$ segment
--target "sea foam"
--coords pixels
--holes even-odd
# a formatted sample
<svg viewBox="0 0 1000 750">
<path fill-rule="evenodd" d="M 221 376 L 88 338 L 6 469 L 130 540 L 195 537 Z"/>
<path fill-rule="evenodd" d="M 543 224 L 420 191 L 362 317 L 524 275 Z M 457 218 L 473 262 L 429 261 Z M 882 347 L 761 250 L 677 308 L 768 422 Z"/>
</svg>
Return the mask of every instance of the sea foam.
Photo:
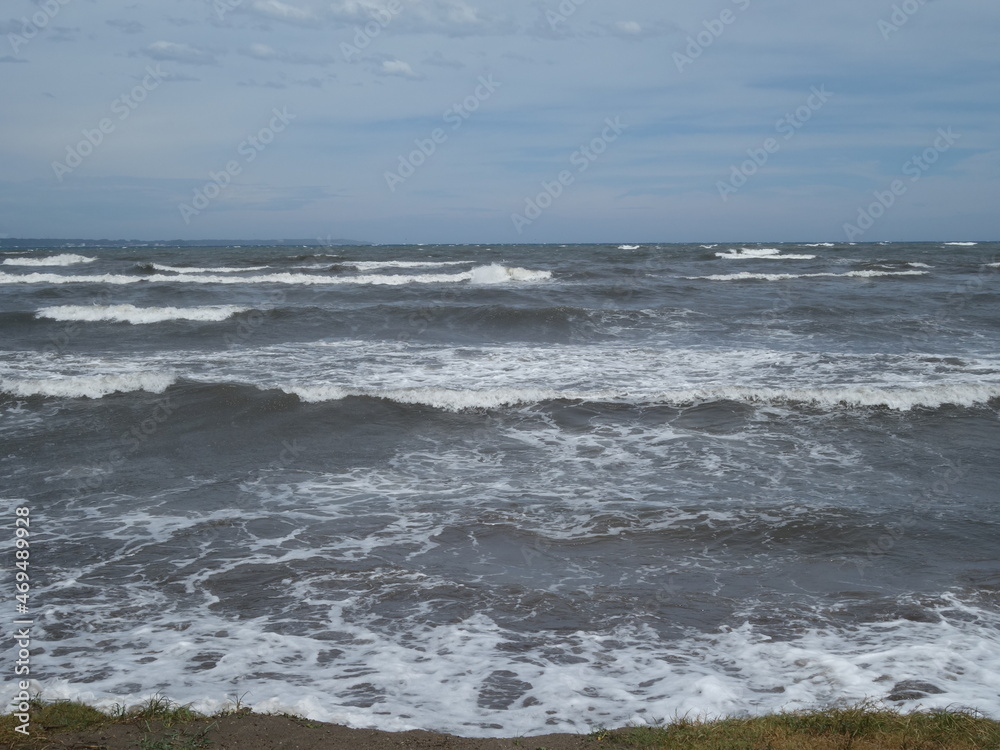
<svg viewBox="0 0 1000 750">
<path fill-rule="evenodd" d="M 86 306 L 66 305 L 44 308 L 36 312 L 36 317 L 60 321 L 119 322 L 134 324 L 147 324 L 174 321 L 219 322 L 238 314 L 249 311 L 250 308 L 229 305 L 191 308 L 163 307 L 142 308 L 129 304 L 120 305 L 90 305 Z"/>
<path fill-rule="evenodd" d="M 174 374 L 159 372 L 136 372 L 124 374 L 106 374 L 75 376 L 66 376 L 43 379 L 20 379 L 0 378 L 0 392 L 19 397 L 83 398 L 98 399 L 114 393 L 122 393 L 140 391 L 155 393 L 162 393 L 177 380 Z"/>
<path fill-rule="evenodd" d="M 725 259 L 754 259 L 777 260 L 811 260 L 816 258 L 816 255 L 796 254 L 783 254 L 776 248 L 744 248 L 737 249 L 726 253 L 716 253 L 717 257 Z"/>
<path fill-rule="evenodd" d="M 551 279 L 550 271 L 542 271 L 492 264 L 485 266 L 479 266 L 467 272 L 451 274 L 387 275 L 330 276 L 296 273 L 281 273 L 252 276 L 218 275 L 207 273 L 180 273 L 176 275 L 143 275 L 129 276 L 117 274 L 87 275 L 69 275 L 34 273 L 18 275 L 0 273 L 0 284 L 57 284 L 90 283 L 114 285 L 134 284 L 142 282 L 157 283 L 222 284 L 230 285 L 241 284 L 334 285 L 354 284 L 400 286 L 410 284 L 456 283 L 469 282 L 476 284 L 489 284 L 535 282 Z"/>
<path fill-rule="evenodd" d="M 65 266 L 93 262 L 97 259 L 89 257 L 73 254 L 60 254 L 62 255 L 34 258 L 28 258 L 30 257 L 5 259 L 0 265 L 17 266 L 34 266 L 38 267 L 49 266 Z"/>
</svg>

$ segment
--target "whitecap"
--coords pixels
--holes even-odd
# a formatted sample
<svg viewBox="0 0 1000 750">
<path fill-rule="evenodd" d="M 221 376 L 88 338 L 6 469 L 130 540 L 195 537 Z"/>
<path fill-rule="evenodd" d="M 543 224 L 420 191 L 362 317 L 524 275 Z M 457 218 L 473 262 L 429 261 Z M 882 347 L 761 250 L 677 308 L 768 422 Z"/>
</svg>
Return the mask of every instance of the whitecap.
<svg viewBox="0 0 1000 750">
<path fill-rule="evenodd" d="M 163 393 L 177 378 L 173 373 L 155 372 L 135 372 L 123 374 L 106 374 L 15 379 L 0 378 L 0 391 L 19 397 L 38 396 L 60 398 L 86 398 L 97 399 L 115 393 L 142 391 L 154 393 Z"/>
<path fill-rule="evenodd" d="M 35 273 L 21 275 L 0 273 L 0 284 L 52 284 L 95 283 L 113 285 L 133 284 L 143 282 L 155 283 L 232 284 L 340 285 L 347 284 L 387 285 L 394 286 L 418 283 L 449 283 L 470 282 L 480 284 L 492 284 L 514 282 L 536 282 L 551 278 L 551 272 L 526 269 L 493 264 L 488 266 L 480 266 L 466 272 L 450 274 L 386 275 L 332 276 L 297 273 L 280 273 L 252 276 L 216 275 L 205 273 L 166 275 L 129 276 L 117 274 L 89 275 L 67 275 Z"/>
<path fill-rule="evenodd" d="M 757 280 L 776 281 L 797 279 L 826 277 L 833 278 L 846 278 L 850 277 L 865 278 L 926 275 L 927 271 L 876 271 L 866 270 L 864 271 L 853 271 L 845 273 L 778 274 L 758 274 L 745 272 L 730 274 L 722 274 L 706 276 L 683 277 L 692 280 L 706 280 L 721 281 L 744 280 Z"/>
<path fill-rule="evenodd" d="M 5 259 L 0 265 L 19 266 L 34 266 L 38 267 L 49 266 L 65 266 L 93 262 L 97 259 L 89 257 L 73 254 L 60 254 L 62 255 L 34 258 L 13 258 Z"/>
<path fill-rule="evenodd" d="M 269 266 L 235 267 L 178 267 L 153 263 L 151 267 L 156 270 L 169 272 L 182 273 L 234 273 L 260 271 L 269 268 Z"/>
<path fill-rule="evenodd" d="M 794 254 L 782 254 L 778 248 L 741 248 L 738 250 L 731 251 L 727 253 L 716 253 L 717 257 L 725 259 L 763 259 L 770 260 L 777 259 L 800 260 L 811 260 L 816 258 L 816 255 Z"/>
<path fill-rule="evenodd" d="M 219 322 L 238 314 L 248 311 L 252 308 L 233 306 L 213 306 L 189 308 L 167 307 L 157 307 L 143 308 L 128 304 L 120 305 L 89 305 L 85 306 L 67 305 L 44 308 L 36 312 L 36 317 L 59 321 L 122 322 L 132 324 L 148 324 L 173 321 Z"/>
</svg>

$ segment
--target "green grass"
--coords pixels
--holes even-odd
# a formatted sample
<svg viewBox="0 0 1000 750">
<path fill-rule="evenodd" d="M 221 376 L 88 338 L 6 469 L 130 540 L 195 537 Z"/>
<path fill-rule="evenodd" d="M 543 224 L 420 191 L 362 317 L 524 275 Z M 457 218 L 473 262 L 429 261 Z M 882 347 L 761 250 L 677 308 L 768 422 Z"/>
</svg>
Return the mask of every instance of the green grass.
<svg viewBox="0 0 1000 750">
<path fill-rule="evenodd" d="M 591 736 L 610 747 L 634 748 L 643 750 L 839 750 L 1000 750 L 1000 724 L 972 712 L 960 711 L 938 711 L 906 713 L 866 704 L 853 707 L 804 712 L 784 713 L 752 718 L 705 721 L 682 719 L 661 727 L 646 727 L 599 733 Z"/>
<path fill-rule="evenodd" d="M 52 701 L 32 700 L 30 712 L 30 735 L 26 736 L 15 731 L 18 721 L 12 714 L 0 715 L 0 747 L 31 747 L 35 745 L 47 745 L 49 740 L 62 733 L 86 731 L 117 724 L 135 724 L 145 733 L 139 750 L 195 750 L 209 746 L 205 735 L 215 724 L 209 725 L 192 734 L 179 731 L 173 727 L 189 724 L 200 719 L 211 718 L 192 710 L 189 706 L 178 704 L 160 695 L 154 695 L 140 705 L 129 707 L 117 704 L 107 713 L 82 703 L 62 700 Z M 241 698 L 236 698 L 233 707 L 218 712 L 215 717 L 248 712 L 241 702 Z"/>
<path fill-rule="evenodd" d="M 872 704 L 864 704 L 853 707 L 709 721 L 680 718 L 663 726 L 592 732 L 586 745 L 595 749 L 678 750 L 1000 750 L 1000 723 L 967 710 L 904 713 Z M 206 734 L 216 725 L 208 719 L 252 713 L 237 697 L 228 708 L 209 718 L 156 694 L 141 705 L 128 708 L 118 705 L 108 714 L 81 703 L 66 701 L 33 701 L 31 711 L 31 736 L 27 738 L 13 730 L 18 721 L 11 714 L 0 716 L 0 747 L 22 748 L 51 747 L 61 733 L 91 730 L 115 724 L 133 724 L 142 732 L 138 750 L 200 750 L 211 746 Z M 534 747 L 529 738 L 519 738 L 523 746 Z"/>
</svg>

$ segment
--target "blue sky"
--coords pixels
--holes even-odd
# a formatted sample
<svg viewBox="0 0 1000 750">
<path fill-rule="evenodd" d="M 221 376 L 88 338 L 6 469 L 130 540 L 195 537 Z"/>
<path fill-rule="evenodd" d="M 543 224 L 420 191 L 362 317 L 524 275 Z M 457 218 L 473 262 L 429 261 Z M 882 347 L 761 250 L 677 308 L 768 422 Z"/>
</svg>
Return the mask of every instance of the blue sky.
<svg viewBox="0 0 1000 750">
<path fill-rule="evenodd" d="M 348 238 L 383 243 L 832 241 L 877 240 L 997 240 L 1000 190 L 1000 5 L 982 0 L 839 0 L 825 3 L 784 0 L 303 0 L 172 0 L 155 4 L 114 0 L 5 0 L 0 11 L 0 96 L 4 102 L 0 146 L 0 236 L 166 239 L 227 238 Z"/>
</svg>

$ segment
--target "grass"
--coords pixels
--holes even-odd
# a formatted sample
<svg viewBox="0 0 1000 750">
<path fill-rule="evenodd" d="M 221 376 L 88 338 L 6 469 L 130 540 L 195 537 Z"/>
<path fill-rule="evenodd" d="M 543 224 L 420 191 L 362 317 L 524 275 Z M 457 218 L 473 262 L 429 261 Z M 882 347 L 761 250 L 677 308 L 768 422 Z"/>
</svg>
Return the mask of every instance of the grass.
<svg viewBox="0 0 1000 750">
<path fill-rule="evenodd" d="M 108 713 L 79 702 L 62 700 L 51 701 L 31 700 L 30 737 L 14 731 L 19 721 L 11 714 L 0 715 L 0 747 L 19 748 L 48 747 L 53 739 L 60 734 L 98 729 L 113 725 L 134 724 L 140 727 L 144 735 L 139 746 L 140 750 L 196 750 L 210 746 L 206 735 L 216 724 L 211 723 L 191 733 L 180 731 L 176 727 L 187 725 L 200 720 L 250 712 L 242 703 L 242 695 L 233 701 L 233 706 L 208 717 L 193 710 L 189 706 L 178 704 L 160 695 L 154 695 L 138 706 L 128 707 L 117 703 Z"/>
<path fill-rule="evenodd" d="M 613 732 L 596 733 L 598 740 L 613 746 L 645 750 L 1000 750 L 1000 723 L 968 711 L 937 711 L 905 713 L 868 704 L 817 711 L 774 714 L 761 717 L 710 721 L 682 719 L 661 727 L 639 727 Z"/>
<path fill-rule="evenodd" d="M 853 707 L 709 721 L 693 720 L 683 717 L 662 726 L 596 731 L 587 736 L 587 748 L 651 750 L 1000 750 L 1000 724 L 975 712 L 959 710 L 904 713 L 874 704 L 863 704 Z M 138 750 L 200 750 L 212 746 L 206 734 L 217 725 L 210 719 L 252 713 L 237 697 L 229 708 L 208 717 L 156 694 L 141 705 L 129 708 L 117 704 L 108 714 L 81 703 L 66 701 L 32 701 L 30 738 L 13 731 L 18 722 L 11 714 L 0 716 L 0 747 L 34 749 L 62 746 L 57 737 L 63 733 L 92 730 L 113 725 L 130 724 L 138 727 L 142 735 Z M 523 743 L 531 738 L 517 738 Z"/>
</svg>

